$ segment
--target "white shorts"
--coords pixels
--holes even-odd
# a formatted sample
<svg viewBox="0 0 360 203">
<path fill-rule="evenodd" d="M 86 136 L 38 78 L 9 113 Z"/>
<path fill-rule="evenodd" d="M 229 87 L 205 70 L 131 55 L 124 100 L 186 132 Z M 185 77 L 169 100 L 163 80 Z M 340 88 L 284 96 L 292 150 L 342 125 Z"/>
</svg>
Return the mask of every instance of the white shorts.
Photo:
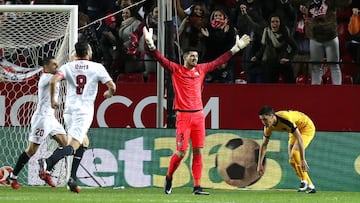
<svg viewBox="0 0 360 203">
<path fill-rule="evenodd" d="M 29 141 L 33 142 L 34 143 L 39 144 L 43 143 L 47 136 L 49 135 L 53 136 L 59 134 L 66 135 L 66 133 L 63 127 L 55 117 L 56 116 L 49 116 L 51 115 L 46 116 L 40 115 L 33 115 L 31 119 L 31 131 L 29 135 Z"/>
<path fill-rule="evenodd" d="M 86 136 L 91 125 L 93 118 L 93 116 L 84 114 L 65 114 L 63 115 L 66 128 L 67 133 L 68 131 L 68 136 L 76 140 L 81 144 L 83 143 L 83 140 Z"/>
</svg>

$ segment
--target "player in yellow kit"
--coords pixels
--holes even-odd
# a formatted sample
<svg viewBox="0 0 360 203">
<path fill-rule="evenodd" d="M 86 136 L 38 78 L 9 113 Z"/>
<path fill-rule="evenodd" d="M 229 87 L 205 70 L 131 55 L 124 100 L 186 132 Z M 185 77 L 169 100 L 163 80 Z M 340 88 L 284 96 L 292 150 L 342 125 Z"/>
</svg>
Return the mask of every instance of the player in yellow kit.
<svg viewBox="0 0 360 203">
<path fill-rule="evenodd" d="M 316 189 L 309 176 L 307 170 L 308 172 L 309 167 L 305 158 L 305 150 L 315 136 L 315 128 L 314 124 L 310 118 L 302 112 L 289 110 L 284 111 L 280 111 L 274 112 L 273 108 L 269 106 L 263 106 L 260 110 L 258 114 L 260 119 L 264 126 L 264 134 L 263 141 L 260 147 L 260 150 L 258 162 L 258 166 L 257 170 L 260 175 L 263 175 L 264 171 L 264 166 L 262 165 L 266 152 L 267 146 L 269 142 L 271 135 L 273 131 L 284 132 L 288 132 L 289 134 L 288 148 L 289 160 L 290 165 L 294 168 L 296 174 L 299 178 L 301 182 L 298 191 L 301 192 L 312 193 L 316 193 Z"/>
</svg>

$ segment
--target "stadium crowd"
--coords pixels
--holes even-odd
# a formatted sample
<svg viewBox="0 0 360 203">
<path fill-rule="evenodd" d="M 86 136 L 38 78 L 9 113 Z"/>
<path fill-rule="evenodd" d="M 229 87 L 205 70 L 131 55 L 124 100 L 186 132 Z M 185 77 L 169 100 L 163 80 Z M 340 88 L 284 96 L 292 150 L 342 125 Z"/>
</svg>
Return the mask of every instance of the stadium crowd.
<svg viewBox="0 0 360 203">
<path fill-rule="evenodd" d="M 251 36 L 251 41 L 250 45 L 231 58 L 227 63 L 223 64 L 216 70 L 207 75 L 205 82 L 210 83 L 281 83 L 314 84 L 360 84 L 360 24 L 359 15 L 360 1 L 354 0 L 269 0 L 265 1 L 255 0 L 173 0 L 173 6 L 174 44 L 170 45 L 174 47 L 175 59 L 181 55 L 183 50 L 189 47 L 196 48 L 199 52 L 200 63 L 210 61 L 231 48 L 235 41 L 235 35 L 247 34 Z M 124 76 L 140 75 L 139 82 L 150 82 L 156 73 L 156 63 L 145 46 L 142 34 L 142 26 L 153 28 L 155 44 L 157 39 L 158 13 L 157 0 L 8 0 L 0 0 L 0 4 L 77 4 L 79 8 L 79 38 L 88 40 L 93 50 L 93 60 L 104 65 L 115 81 L 124 80 Z"/>
</svg>

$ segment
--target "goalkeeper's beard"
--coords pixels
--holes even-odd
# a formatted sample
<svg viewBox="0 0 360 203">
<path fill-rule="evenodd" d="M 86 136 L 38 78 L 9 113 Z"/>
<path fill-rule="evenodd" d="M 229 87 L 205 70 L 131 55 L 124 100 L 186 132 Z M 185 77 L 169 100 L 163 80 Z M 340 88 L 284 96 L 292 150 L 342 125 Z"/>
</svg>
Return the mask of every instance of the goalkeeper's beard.
<svg viewBox="0 0 360 203">
<path fill-rule="evenodd" d="M 192 61 L 186 62 L 184 66 L 190 69 L 196 66 L 197 64 L 197 60 L 190 60 Z"/>
<path fill-rule="evenodd" d="M 198 61 L 197 60 L 193 60 L 191 61 L 190 62 L 190 66 L 195 67 L 196 66 Z"/>
</svg>

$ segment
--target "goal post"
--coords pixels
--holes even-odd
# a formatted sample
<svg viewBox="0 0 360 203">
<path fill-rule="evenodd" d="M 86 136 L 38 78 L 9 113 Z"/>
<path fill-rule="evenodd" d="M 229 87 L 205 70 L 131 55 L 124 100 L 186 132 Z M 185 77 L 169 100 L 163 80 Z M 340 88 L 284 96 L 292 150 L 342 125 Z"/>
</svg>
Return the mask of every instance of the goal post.
<svg viewBox="0 0 360 203">
<path fill-rule="evenodd" d="M 67 62 L 78 38 L 78 7 L 75 5 L 2 5 L 0 8 L 0 145 L 0 166 L 14 166 L 19 155 L 26 149 L 28 141 L 28 134 L 30 130 L 30 119 L 36 107 L 37 97 L 37 84 L 42 67 L 41 62 L 44 57 L 51 56 L 55 56 L 60 66 Z M 57 146 L 56 142 L 48 137 L 47 141 L 41 145 L 38 151 L 19 174 L 19 183 L 25 185 L 40 185 L 45 183 L 38 176 L 38 167 L 37 160 L 42 157 L 48 157 Z M 59 169 L 65 167 L 64 161 L 58 164 L 53 172 L 55 181 L 59 184 L 64 184 L 66 177 L 66 171 Z M 60 96 L 59 101 L 62 108 L 65 98 L 65 86 L 63 83 L 60 88 Z M 58 119 L 62 122 L 62 109 L 56 112 Z"/>
<path fill-rule="evenodd" d="M 68 38 L 66 43 L 61 45 L 67 47 L 63 52 L 57 52 L 60 54 L 64 54 L 68 57 L 72 48 L 76 44 L 78 33 L 78 7 L 75 5 L 4 5 L 0 7 L 1 18 L 0 16 L 0 49 L 9 48 L 22 48 L 43 46 L 51 41 L 64 37 Z M 58 62 L 65 63 L 67 59 L 64 57 Z"/>
</svg>

